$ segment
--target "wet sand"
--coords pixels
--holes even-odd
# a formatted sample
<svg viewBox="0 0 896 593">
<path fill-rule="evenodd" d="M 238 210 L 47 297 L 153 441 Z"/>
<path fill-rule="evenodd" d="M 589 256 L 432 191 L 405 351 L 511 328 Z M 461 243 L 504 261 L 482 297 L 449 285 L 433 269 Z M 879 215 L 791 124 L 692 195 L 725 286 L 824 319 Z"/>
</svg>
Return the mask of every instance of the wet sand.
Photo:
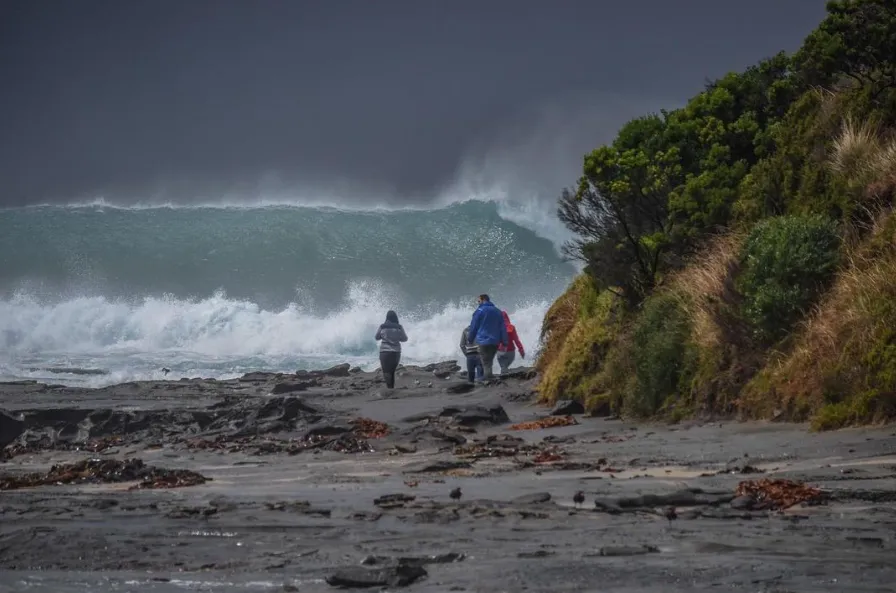
<svg viewBox="0 0 896 593">
<path fill-rule="evenodd" d="M 333 591 L 335 584 L 357 582 L 411 591 L 535 592 L 634 591 L 893 591 L 896 566 L 896 427 L 884 427 L 811 434 L 804 425 L 721 422 L 650 425 L 573 415 L 577 424 L 536 430 L 510 430 L 512 424 L 540 419 L 550 411 L 532 402 L 533 372 L 521 368 L 503 381 L 472 388 L 460 380 L 452 363 L 402 369 L 398 388 L 388 394 L 377 375 L 338 368 L 327 373 L 253 374 L 234 381 L 191 380 L 133 383 L 99 389 L 56 387 L 33 383 L 0 384 L 0 438 L 10 442 L 0 472 L 4 477 L 46 472 L 51 465 L 94 459 L 139 459 L 149 467 L 197 472 L 210 480 L 188 487 L 130 489 L 141 482 L 54 484 L 0 491 L 0 591 Z M 734 497 L 739 481 L 769 478 L 799 480 L 821 489 L 821 498 L 780 511 L 757 508 L 760 501 Z M 349 423 L 360 416 L 389 425 L 387 436 L 375 426 Z M 581 489 L 586 503 L 576 508 L 571 498 Z M 448 496 L 456 486 L 463 491 L 459 501 Z M 666 520 L 669 507 L 675 508 L 676 520 Z"/>
</svg>

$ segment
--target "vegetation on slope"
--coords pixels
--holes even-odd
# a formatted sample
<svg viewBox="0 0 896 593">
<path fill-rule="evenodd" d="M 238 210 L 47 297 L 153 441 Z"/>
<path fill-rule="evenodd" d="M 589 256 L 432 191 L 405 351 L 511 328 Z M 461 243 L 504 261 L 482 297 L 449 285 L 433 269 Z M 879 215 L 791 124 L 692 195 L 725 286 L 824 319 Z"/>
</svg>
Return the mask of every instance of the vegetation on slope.
<svg viewBox="0 0 896 593">
<path fill-rule="evenodd" d="M 558 216 L 577 237 L 564 250 L 584 264 L 584 272 L 550 310 L 543 323 L 540 392 L 543 399 L 576 398 L 599 410 L 639 417 L 716 414 L 813 420 L 818 429 L 889 419 L 896 414 L 896 220 L 891 210 L 896 177 L 896 7 L 888 0 L 840 0 L 828 2 L 828 16 L 794 55 L 779 54 L 740 73 L 732 73 L 712 83 L 680 109 L 640 117 L 623 126 L 614 141 L 585 155 L 582 178 L 559 198 Z"/>
</svg>

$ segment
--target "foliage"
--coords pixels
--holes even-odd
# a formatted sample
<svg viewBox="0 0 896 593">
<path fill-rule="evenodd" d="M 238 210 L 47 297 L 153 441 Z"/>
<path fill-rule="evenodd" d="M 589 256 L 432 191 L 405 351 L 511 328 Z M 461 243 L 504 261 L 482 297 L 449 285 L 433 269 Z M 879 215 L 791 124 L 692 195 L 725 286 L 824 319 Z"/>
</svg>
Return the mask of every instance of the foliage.
<svg viewBox="0 0 896 593">
<path fill-rule="evenodd" d="M 752 165 L 769 151 L 768 126 L 783 116 L 799 89 L 790 72 L 788 56 L 780 54 L 740 74 L 732 73 L 714 82 L 681 109 L 631 120 L 622 128 L 613 144 L 598 148 L 585 157 L 583 171 L 575 192 L 565 189 L 559 200 L 558 217 L 578 237 L 564 247 L 567 254 L 584 262 L 600 288 L 617 291 L 633 305 L 647 297 L 667 270 L 680 266 L 682 257 L 698 245 L 703 234 L 721 227 L 728 223 L 738 187 Z"/>
<path fill-rule="evenodd" d="M 896 15 L 891 0 L 835 0 L 827 3 L 828 16 L 807 38 L 795 57 L 795 61 L 804 79 L 810 84 L 827 86 L 844 77 L 850 79 L 859 86 L 868 89 L 873 99 L 878 99 L 884 92 L 896 87 Z"/>
<path fill-rule="evenodd" d="M 753 327 L 760 342 L 770 344 L 782 338 L 809 309 L 831 280 L 838 261 L 839 237 L 835 226 L 831 221 L 820 216 L 785 216 L 767 219 L 757 224 L 745 242 L 742 258 L 743 271 L 739 280 L 739 287 L 744 297 L 744 316 Z"/>
<path fill-rule="evenodd" d="M 849 252 L 849 264 L 838 277 L 832 288 L 801 332 L 795 338 L 795 345 L 775 365 L 768 365 L 744 391 L 742 407 L 749 415 L 766 415 L 776 408 L 788 418 L 801 421 L 814 413 L 813 426 L 817 429 L 831 429 L 849 425 L 879 421 L 896 417 L 896 216 L 886 211 L 878 220 L 870 238 Z"/>
<path fill-rule="evenodd" d="M 637 346 L 632 348 L 630 354 L 634 370 L 634 383 L 625 400 L 625 410 L 635 416 L 650 416 L 658 412 L 669 402 L 687 398 L 691 376 L 694 351 L 691 341 L 691 323 L 677 296 L 669 293 L 655 295 L 646 301 L 643 312 L 637 317 L 632 326 L 632 343 Z"/>
<path fill-rule="evenodd" d="M 741 72 L 712 81 L 683 107 L 635 119 L 622 126 L 613 142 L 587 153 L 577 185 L 561 193 L 557 215 L 576 237 L 564 247 L 565 254 L 586 264 L 583 273 L 549 311 L 543 330 L 546 345 L 538 361 L 543 399 L 574 397 L 630 415 L 645 416 L 708 412 L 805 419 L 814 414 L 817 429 L 896 417 L 896 236 L 875 226 L 875 215 L 896 203 L 896 5 L 890 0 L 837 0 L 828 3 L 828 15 L 792 57 L 782 52 Z M 888 228 L 896 229 L 896 216 L 886 215 Z"/>
<path fill-rule="evenodd" d="M 634 303 L 652 290 L 661 266 L 669 230 L 666 195 L 677 182 L 680 169 L 676 163 L 677 151 L 663 152 L 657 148 L 665 122 L 656 115 L 632 121 L 623 128 L 615 145 L 598 148 L 586 157 L 582 176 L 575 194 L 565 189 L 559 201 L 558 217 L 580 238 L 565 246 L 566 253 L 583 261 L 600 289 L 615 291 Z"/>
<path fill-rule="evenodd" d="M 542 329 L 543 348 L 536 365 L 542 376 L 538 388 L 541 401 L 551 402 L 561 399 L 573 399 L 584 401 L 595 394 L 596 386 L 586 379 L 598 373 L 607 349 L 618 331 L 614 313 L 616 298 L 608 292 L 598 292 L 587 274 L 577 278 L 563 296 L 552 307 L 545 318 Z"/>
</svg>

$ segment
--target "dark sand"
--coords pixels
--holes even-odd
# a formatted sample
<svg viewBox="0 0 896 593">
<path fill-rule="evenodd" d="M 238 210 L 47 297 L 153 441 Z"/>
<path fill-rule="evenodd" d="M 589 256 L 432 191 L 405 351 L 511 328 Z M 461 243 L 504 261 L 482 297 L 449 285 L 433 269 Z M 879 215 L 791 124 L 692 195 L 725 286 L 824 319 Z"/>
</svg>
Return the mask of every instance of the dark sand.
<svg viewBox="0 0 896 593">
<path fill-rule="evenodd" d="M 577 415 L 578 425 L 529 431 L 509 431 L 509 424 L 543 417 L 548 411 L 531 403 L 532 373 L 524 369 L 500 383 L 465 391 L 455 372 L 442 379 L 429 370 L 408 367 L 401 372 L 399 387 L 385 399 L 376 374 L 356 372 L 346 376 L 257 374 L 235 381 L 190 380 L 134 383 L 93 390 L 28 383 L 0 384 L 0 440 L 8 441 L 23 429 L 0 466 L 3 476 L 46 471 L 53 464 L 83 460 L 136 458 L 159 468 L 195 470 L 211 480 L 201 485 L 172 489 L 127 490 L 133 483 L 54 485 L 0 491 L 0 591 L 58 592 L 111 591 L 333 591 L 327 577 L 414 580 L 405 591 L 557 592 L 612 591 L 894 591 L 896 580 L 896 432 L 890 427 L 812 434 L 801 424 L 690 423 L 676 426 L 642 425 Z M 824 504 L 797 505 L 782 512 L 748 510 L 732 498 L 739 480 L 789 477 L 824 489 Z M 308 450 L 294 440 L 291 452 L 258 452 L 259 442 L 230 451 L 189 448 L 189 439 L 259 435 L 283 448 L 282 439 L 301 439 L 311 430 L 324 435 Z M 515 455 L 469 459 L 453 450 L 457 441 L 482 441 L 493 434 L 512 453 L 517 437 L 534 446 Z M 348 420 L 362 416 L 389 424 L 392 434 L 360 442 L 345 435 Z M 663 515 L 669 501 L 644 499 L 620 505 L 620 498 L 674 494 L 678 519 L 669 523 Z M 117 436 L 116 444 L 95 453 L 75 450 L 75 443 Z M 564 453 L 559 463 L 535 463 L 535 455 L 556 446 Z M 411 495 L 413 500 L 375 504 L 374 499 L 391 494 Z M 571 498 L 578 489 L 586 492 L 585 506 L 575 509 Z M 14 444 L 41 441 L 41 450 L 22 452 Z M 461 486 L 464 498 L 452 502 L 448 491 Z M 426 418 L 452 406 L 440 420 Z M 741 474 L 745 465 L 765 473 Z"/>
</svg>

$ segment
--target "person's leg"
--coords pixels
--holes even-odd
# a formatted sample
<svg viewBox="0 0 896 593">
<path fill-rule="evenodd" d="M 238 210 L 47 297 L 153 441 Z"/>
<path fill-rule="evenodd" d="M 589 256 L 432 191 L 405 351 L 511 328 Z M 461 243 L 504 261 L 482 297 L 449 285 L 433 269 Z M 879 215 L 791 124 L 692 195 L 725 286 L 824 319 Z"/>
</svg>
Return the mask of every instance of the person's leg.
<svg viewBox="0 0 896 593">
<path fill-rule="evenodd" d="M 394 388 L 394 384 L 395 372 L 399 361 L 400 353 L 394 352 L 380 352 L 380 359 L 383 375 L 387 388 L 391 389 Z"/>
<path fill-rule="evenodd" d="M 500 369 L 500 374 L 503 375 L 507 374 L 509 372 L 509 368 L 515 358 L 515 351 L 507 351 L 503 352 L 499 352 L 497 355 L 497 358 Z"/>
<path fill-rule="evenodd" d="M 481 358 L 477 355 L 475 366 L 475 376 L 477 380 L 481 380 L 483 377 L 483 368 Z"/>
<path fill-rule="evenodd" d="M 493 370 L 494 358 L 497 351 L 497 345 L 480 345 L 479 348 L 483 369 L 483 379 L 487 380 L 493 378 Z"/>
<path fill-rule="evenodd" d="M 467 378 L 469 382 L 473 382 L 477 378 L 477 367 L 479 364 L 479 359 L 478 355 L 466 355 L 467 373 Z"/>
</svg>

